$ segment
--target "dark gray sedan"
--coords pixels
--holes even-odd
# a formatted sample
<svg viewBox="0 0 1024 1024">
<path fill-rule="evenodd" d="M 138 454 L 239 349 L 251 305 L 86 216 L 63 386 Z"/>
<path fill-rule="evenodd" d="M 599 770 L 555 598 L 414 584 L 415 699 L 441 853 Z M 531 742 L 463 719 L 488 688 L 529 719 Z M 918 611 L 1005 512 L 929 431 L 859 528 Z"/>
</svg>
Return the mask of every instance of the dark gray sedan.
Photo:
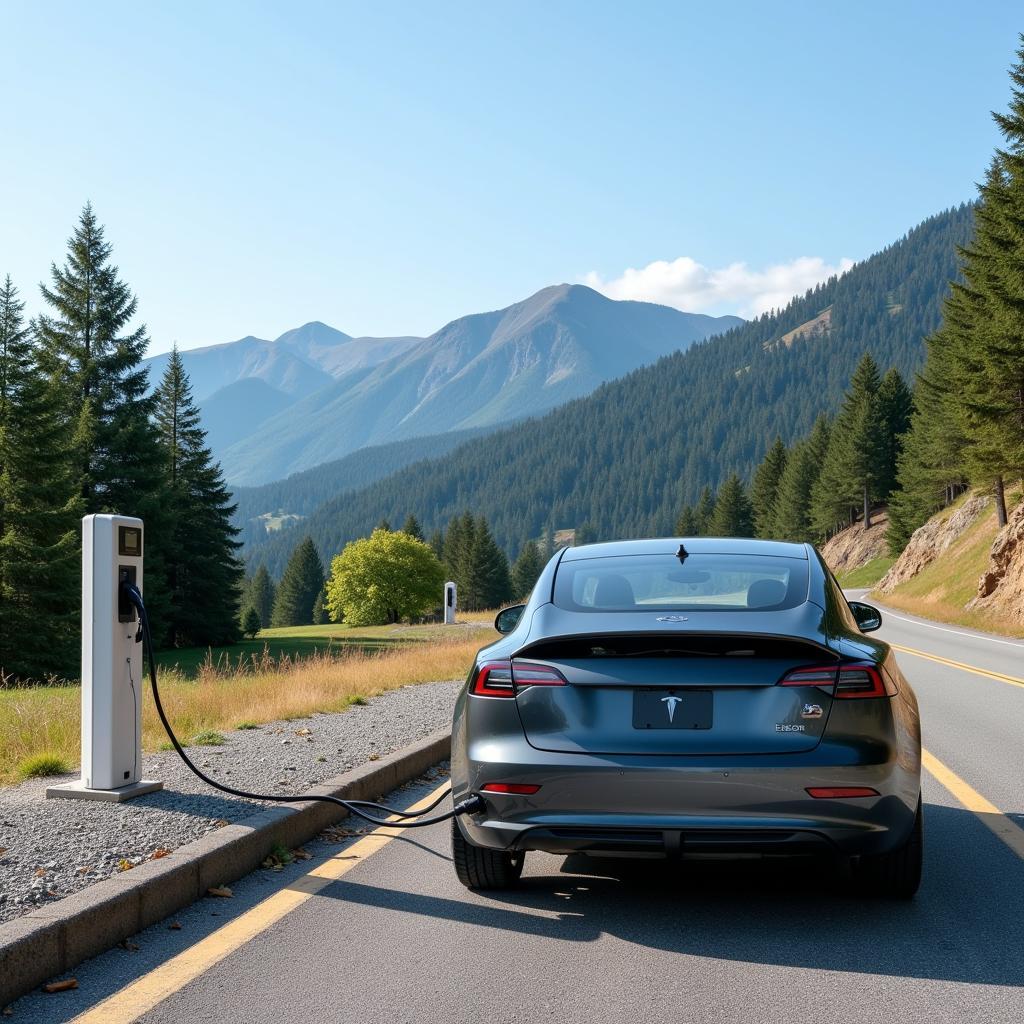
<svg viewBox="0 0 1024 1024">
<path fill-rule="evenodd" d="M 456 801 L 479 793 L 487 810 L 453 820 L 453 858 L 459 879 L 474 890 L 514 885 L 528 851 L 679 859 L 698 856 L 824 854 L 847 860 L 862 891 L 906 899 L 918 889 L 921 871 L 920 727 L 917 700 L 887 645 L 864 635 L 882 624 L 879 611 L 847 600 L 817 551 L 812 546 L 744 539 L 682 538 L 597 544 L 559 550 L 545 567 L 526 605 L 505 609 L 495 622 L 503 637 L 480 651 L 455 707 L 451 779 Z"/>
</svg>

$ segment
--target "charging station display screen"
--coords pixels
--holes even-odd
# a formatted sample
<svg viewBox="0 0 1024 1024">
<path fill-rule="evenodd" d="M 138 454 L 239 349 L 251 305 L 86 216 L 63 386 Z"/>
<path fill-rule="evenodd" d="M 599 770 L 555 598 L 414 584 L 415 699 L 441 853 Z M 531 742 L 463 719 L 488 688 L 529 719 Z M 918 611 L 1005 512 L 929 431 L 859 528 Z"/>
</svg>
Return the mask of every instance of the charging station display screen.
<svg viewBox="0 0 1024 1024">
<path fill-rule="evenodd" d="M 119 554 L 124 556 L 135 557 L 141 556 L 142 552 L 142 532 L 140 528 L 132 527 L 120 526 L 118 542 Z"/>
</svg>

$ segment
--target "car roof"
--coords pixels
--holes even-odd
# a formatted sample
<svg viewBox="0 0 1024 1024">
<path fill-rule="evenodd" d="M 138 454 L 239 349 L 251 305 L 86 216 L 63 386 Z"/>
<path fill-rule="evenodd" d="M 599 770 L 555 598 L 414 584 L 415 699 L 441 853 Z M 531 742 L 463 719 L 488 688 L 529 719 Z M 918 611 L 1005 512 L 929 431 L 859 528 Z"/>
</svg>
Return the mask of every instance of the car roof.
<svg viewBox="0 0 1024 1024">
<path fill-rule="evenodd" d="M 761 555 L 808 560 L 807 545 L 801 544 L 752 538 L 676 537 L 638 540 L 628 540 L 591 544 L 567 548 L 562 557 L 563 562 L 576 560 L 635 555 L 651 555 L 666 554 L 676 556 L 681 543 L 689 554 L 735 554 Z"/>
</svg>

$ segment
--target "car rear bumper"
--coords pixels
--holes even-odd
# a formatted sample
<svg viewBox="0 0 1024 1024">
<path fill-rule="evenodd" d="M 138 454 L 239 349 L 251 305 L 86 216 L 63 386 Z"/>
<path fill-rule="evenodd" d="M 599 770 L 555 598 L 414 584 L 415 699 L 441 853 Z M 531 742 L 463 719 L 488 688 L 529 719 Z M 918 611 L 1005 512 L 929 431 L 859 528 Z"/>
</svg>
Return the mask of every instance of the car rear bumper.
<svg viewBox="0 0 1024 1024">
<path fill-rule="evenodd" d="M 484 743 L 466 752 L 453 751 L 453 786 L 457 800 L 481 791 L 486 782 L 510 782 L 540 785 L 536 795 L 483 794 L 487 811 L 458 819 L 465 837 L 476 845 L 497 849 L 660 857 L 827 853 L 849 855 L 883 853 L 904 843 L 912 828 L 920 791 L 919 765 L 900 758 L 869 765 L 830 765 L 821 763 L 821 753 L 760 758 L 753 764 L 719 758 L 694 763 L 690 758 L 541 753 L 528 745 L 503 741 L 499 744 Z M 808 795 L 806 787 L 859 786 L 875 788 L 879 796 L 819 800 Z"/>
</svg>

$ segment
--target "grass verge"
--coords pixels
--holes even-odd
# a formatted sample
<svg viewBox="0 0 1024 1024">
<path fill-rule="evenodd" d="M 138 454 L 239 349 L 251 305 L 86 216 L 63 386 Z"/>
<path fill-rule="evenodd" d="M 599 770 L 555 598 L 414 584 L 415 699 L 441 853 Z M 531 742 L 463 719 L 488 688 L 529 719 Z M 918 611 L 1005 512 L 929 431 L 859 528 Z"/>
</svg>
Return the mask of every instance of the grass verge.
<svg viewBox="0 0 1024 1024">
<path fill-rule="evenodd" d="M 837 574 L 837 579 L 842 587 L 851 589 L 871 587 L 878 583 L 895 561 L 895 557 L 886 555 L 874 559 L 863 566 L 845 573 Z"/>
<path fill-rule="evenodd" d="M 399 624 L 351 628 L 343 623 L 267 629 L 261 630 L 253 640 L 243 639 L 237 643 L 216 648 L 202 647 L 177 649 L 159 652 L 157 656 L 158 667 L 162 670 L 174 670 L 183 676 L 195 678 L 212 668 L 227 672 L 255 670 L 269 658 L 276 661 L 282 658 L 301 659 L 320 654 L 340 655 L 352 650 L 373 653 L 417 643 L 450 640 L 452 628 L 437 624 L 412 626 Z M 460 613 L 458 629 L 464 631 L 475 625 L 493 624 L 495 612 Z"/>
<path fill-rule="evenodd" d="M 372 651 L 352 644 L 295 658 L 286 654 L 274 659 L 269 652 L 243 664 L 202 664 L 194 678 L 178 670 L 158 668 L 162 702 L 177 734 L 195 743 L 203 733 L 224 733 L 242 724 L 250 728 L 269 721 L 304 717 L 316 712 L 338 712 L 378 694 L 404 685 L 464 677 L 478 648 L 497 637 L 492 628 L 467 626 L 466 628 L 418 627 L 381 627 L 405 630 L 409 642 Z M 40 687 L 0 690 L 0 786 L 20 781 L 19 765 L 46 754 L 62 759 L 63 771 L 73 770 L 80 760 L 80 689 L 76 687 Z M 167 742 L 146 685 L 143 707 L 143 748 L 150 752 Z"/>
</svg>

